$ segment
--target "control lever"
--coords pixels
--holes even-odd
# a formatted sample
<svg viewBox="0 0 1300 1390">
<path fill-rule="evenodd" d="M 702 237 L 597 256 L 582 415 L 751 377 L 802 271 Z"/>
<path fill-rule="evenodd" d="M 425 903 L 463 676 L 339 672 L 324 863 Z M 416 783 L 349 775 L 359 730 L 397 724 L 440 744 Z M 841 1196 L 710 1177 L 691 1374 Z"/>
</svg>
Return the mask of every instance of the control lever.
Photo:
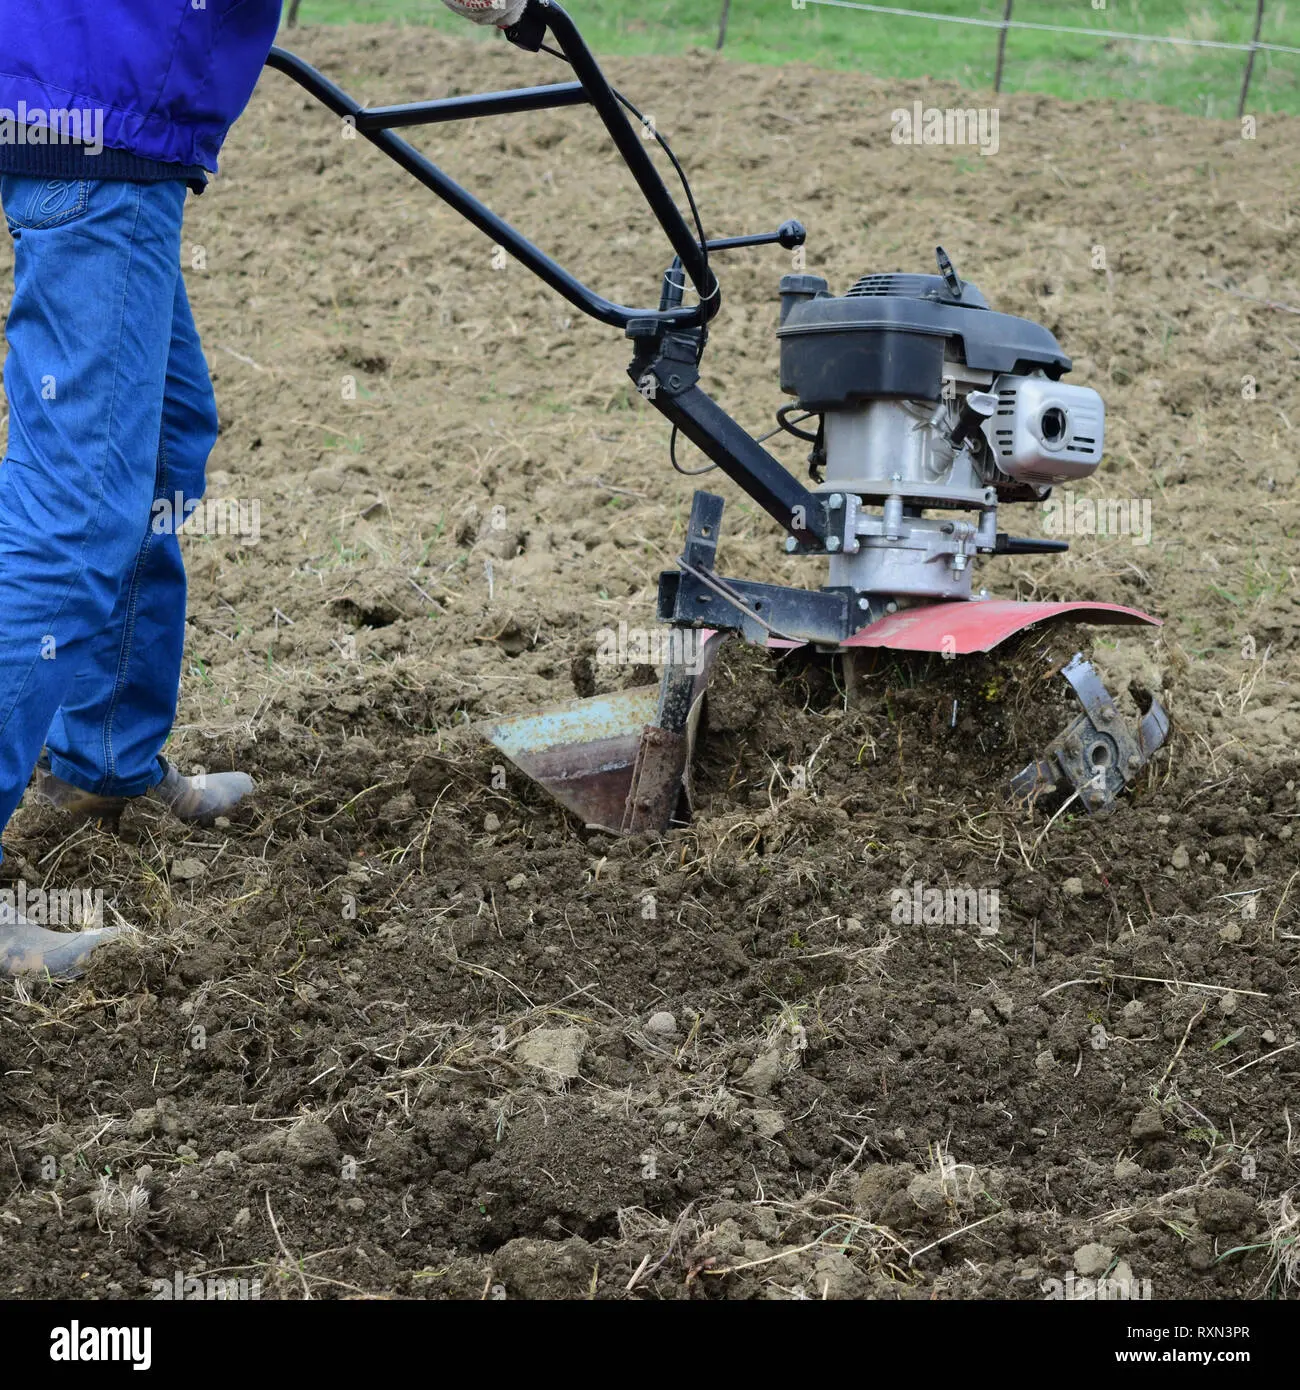
<svg viewBox="0 0 1300 1390">
<path fill-rule="evenodd" d="M 1067 541 L 1017 537 L 1011 536 L 1004 532 L 997 532 L 993 554 L 1018 555 L 1043 554 L 1058 553 L 1068 551 L 1069 545 Z"/>
<path fill-rule="evenodd" d="M 793 249 L 805 244 L 807 235 L 805 227 L 797 220 L 787 220 L 774 232 L 755 234 L 710 240 L 704 244 L 709 253 L 745 247 L 779 243 L 784 249 Z M 665 273 L 659 308 L 661 313 L 681 306 L 685 283 L 680 257 L 674 257 L 673 262 Z"/>
</svg>

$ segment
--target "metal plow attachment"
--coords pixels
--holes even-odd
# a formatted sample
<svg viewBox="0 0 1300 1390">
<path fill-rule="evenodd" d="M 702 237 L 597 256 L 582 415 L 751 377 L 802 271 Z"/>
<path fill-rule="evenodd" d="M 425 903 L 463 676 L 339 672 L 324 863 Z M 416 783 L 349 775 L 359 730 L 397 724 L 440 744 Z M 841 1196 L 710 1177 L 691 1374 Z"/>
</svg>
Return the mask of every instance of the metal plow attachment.
<svg viewBox="0 0 1300 1390">
<path fill-rule="evenodd" d="M 687 631 L 666 667 L 660 687 L 646 686 L 612 694 L 572 700 L 512 719 L 478 725 L 479 732 L 588 827 L 619 834 L 666 830 L 675 821 L 686 823 L 690 814 L 689 769 L 709 674 L 725 633 Z"/>
<path fill-rule="evenodd" d="M 692 813 L 690 771 L 706 685 L 726 632 L 682 627 L 671 629 L 670 657 L 660 684 L 566 702 L 511 719 L 477 725 L 478 732 L 588 827 L 616 834 L 664 831 L 674 824 L 688 824 Z M 1078 654 L 1060 671 L 1077 696 L 1084 712 L 1039 756 L 1011 781 L 1012 800 L 1026 807 L 1071 786 L 1085 810 L 1092 816 L 1105 815 L 1167 739 L 1170 725 L 1166 712 L 1155 698 L 1137 722 L 1123 716 L 1090 663 Z M 989 651 L 1024 628 L 1066 617 L 1085 622 L 1159 624 L 1159 620 L 1137 610 L 1108 604 L 965 601 L 919 606 L 874 622 L 836 646 L 822 645 L 847 659 L 869 647 L 963 655 Z M 807 644 L 768 636 L 762 644 L 779 651 Z"/>
</svg>

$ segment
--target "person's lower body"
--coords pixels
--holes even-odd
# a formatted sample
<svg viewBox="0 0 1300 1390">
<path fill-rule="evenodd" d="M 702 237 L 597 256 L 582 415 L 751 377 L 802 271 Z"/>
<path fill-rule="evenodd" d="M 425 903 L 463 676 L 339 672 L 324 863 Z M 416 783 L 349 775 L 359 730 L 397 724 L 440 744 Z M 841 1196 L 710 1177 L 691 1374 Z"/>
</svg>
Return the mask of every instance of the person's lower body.
<svg viewBox="0 0 1300 1390">
<path fill-rule="evenodd" d="M 162 783 L 169 772 L 160 754 L 174 720 L 185 629 L 185 577 L 177 532 L 186 514 L 174 499 L 198 503 L 217 424 L 211 383 L 179 271 L 184 184 L 50 180 L 0 175 L 0 197 L 15 246 L 15 289 L 6 329 L 5 389 L 10 411 L 8 451 L 0 475 L 0 830 L 16 808 L 43 749 L 50 787 L 120 803 Z M 0 920 L 0 973 L 5 973 L 5 926 Z"/>
</svg>

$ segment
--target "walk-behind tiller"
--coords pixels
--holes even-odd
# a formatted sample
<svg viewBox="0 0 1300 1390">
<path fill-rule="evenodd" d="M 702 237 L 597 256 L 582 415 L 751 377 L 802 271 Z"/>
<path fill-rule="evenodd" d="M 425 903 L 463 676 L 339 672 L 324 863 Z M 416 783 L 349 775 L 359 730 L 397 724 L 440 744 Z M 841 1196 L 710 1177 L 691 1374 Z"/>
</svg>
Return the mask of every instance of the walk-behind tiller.
<svg viewBox="0 0 1300 1390">
<path fill-rule="evenodd" d="M 975 556 L 1063 552 L 1064 541 L 1013 538 L 997 529 L 999 503 L 1042 503 L 1054 484 L 1087 478 L 1103 457 L 1104 405 L 1094 389 L 1062 382 L 1072 363 L 1044 326 L 994 311 L 937 248 L 938 274 L 868 274 L 837 296 L 815 274 L 788 274 L 780 280 L 780 386 L 795 401 L 777 411 L 778 426 L 808 441 L 811 488 L 802 484 L 701 389 L 699 363 L 721 299 L 709 258 L 718 251 L 773 242 L 791 250 L 804 244 L 805 228 L 790 220 L 774 232 L 707 240 L 683 175 L 694 230 L 687 224 L 650 159 L 643 135 L 653 129 L 608 82 L 564 9 L 548 0 L 533 0 L 505 36 L 518 47 L 567 59 L 575 82 L 366 109 L 294 55 L 275 49 L 268 59 L 584 313 L 624 330 L 635 350 L 629 372 L 643 397 L 786 530 L 785 550 L 826 562 L 824 586 L 811 591 L 721 576 L 715 567 L 724 503 L 719 495 L 695 491 L 682 557 L 659 581 L 658 618 L 677 631 L 660 685 L 583 699 L 483 728 L 491 741 L 586 824 L 618 832 L 660 830 L 689 816 L 688 771 L 705 685 L 719 644 L 729 633 L 780 650 L 806 645 L 845 657 L 875 648 L 953 656 L 985 652 L 1030 626 L 1061 619 L 1106 624 L 1159 624 L 1158 618 L 1107 602 L 1009 602 L 971 591 Z M 675 251 L 656 309 L 626 308 L 595 294 L 393 132 L 394 128 L 584 104 L 597 112 Z M 1156 700 L 1133 722 L 1118 710 L 1090 663 L 1078 653 L 1060 672 L 1077 693 L 1083 713 L 1011 783 L 1021 802 L 1071 787 L 1088 813 L 1104 813 L 1166 738 L 1169 719 Z M 697 302 L 683 303 L 688 279 Z"/>
</svg>

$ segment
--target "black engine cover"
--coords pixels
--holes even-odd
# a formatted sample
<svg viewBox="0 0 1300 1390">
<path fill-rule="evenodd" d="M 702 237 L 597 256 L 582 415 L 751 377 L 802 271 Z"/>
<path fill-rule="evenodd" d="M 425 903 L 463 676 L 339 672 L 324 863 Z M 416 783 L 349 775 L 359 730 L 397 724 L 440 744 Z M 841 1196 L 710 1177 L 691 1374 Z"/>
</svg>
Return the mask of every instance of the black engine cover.
<svg viewBox="0 0 1300 1390">
<path fill-rule="evenodd" d="M 817 411 L 849 407 L 880 397 L 938 401 L 941 394 L 945 349 L 973 369 L 1018 375 L 1040 370 L 1054 380 L 1070 370 L 1071 362 L 1048 329 L 1031 321 L 990 311 L 976 287 L 966 283 L 955 297 L 942 276 L 912 274 L 863 276 L 842 298 L 827 294 L 827 281 L 807 274 L 786 276 L 781 280 L 780 366 L 781 390 L 797 398 L 802 408 Z"/>
</svg>

